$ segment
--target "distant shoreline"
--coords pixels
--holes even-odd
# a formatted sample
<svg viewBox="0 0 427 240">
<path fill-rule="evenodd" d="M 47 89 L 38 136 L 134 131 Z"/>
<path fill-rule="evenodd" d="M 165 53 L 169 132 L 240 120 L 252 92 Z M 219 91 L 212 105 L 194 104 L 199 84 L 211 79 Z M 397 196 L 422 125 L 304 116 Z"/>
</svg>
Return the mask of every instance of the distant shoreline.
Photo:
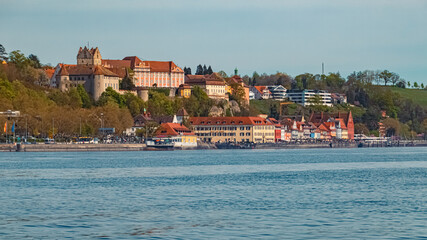
<svg viewBox="0 0 427 240">
<path fill-rule="evenodd" d="M 153 150 L 162 151 L 159 149 L 147 149 L 145 144 L 63 144 L 0 144 L 0 152 L 97 152 L 120 151 L 142 151 Z M 356 142 L 348 143 L 349 142 L 339 143 L 311 143 L 289 144 L 281 143 L 257 144 L 255 149 L 303 149 L 326 148 L 355 148 L 360 147 L 364 148 L 397 147 L 427 147 L 427 141 L 401 141 L 388 145 L 385 143 L 365 143 L 361 144 Z M 179 149 L 171 149 L 174 150 L 214 150 L 216 149 L 213 144 L 203 144 L 197 148 Z"/>
</svg>

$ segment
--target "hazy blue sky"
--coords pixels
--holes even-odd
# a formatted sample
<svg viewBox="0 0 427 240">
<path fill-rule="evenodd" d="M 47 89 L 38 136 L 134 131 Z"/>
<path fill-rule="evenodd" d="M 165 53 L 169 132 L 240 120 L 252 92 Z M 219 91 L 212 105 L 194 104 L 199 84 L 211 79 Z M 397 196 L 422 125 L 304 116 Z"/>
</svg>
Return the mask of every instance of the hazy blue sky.
<svg viewBox="0 0 427 240">
<path fill-rule="evenodd" d="M 223 70 L 230 74 L 236 66 L 241 74 L 265 73 L 285 72 L 293 76 L 306 72 L 321 73 L 321 62 L 325 63 L 325 72 L 339 72 L 346 77 L 351 71 L 386 69 L 398 73 L 407 80 L 427 83 L 427 1 L 421 0 L 291 0 L 123 0 L 0 0 L 0 42 L 9 52 L 18 48 L 27 55 L 31 53 L 36 54 L 43 62 L 55 65 L 59 62 L 74 63 L 78 48 L 87 44 L 100 47 L 103 58 L 118 59 L 134 54 L 145 60 L 173 60 L 181 67 L 190 66 L 194 73 L 197 63 L 212 65 L 214 71 Z"/>
</svg>

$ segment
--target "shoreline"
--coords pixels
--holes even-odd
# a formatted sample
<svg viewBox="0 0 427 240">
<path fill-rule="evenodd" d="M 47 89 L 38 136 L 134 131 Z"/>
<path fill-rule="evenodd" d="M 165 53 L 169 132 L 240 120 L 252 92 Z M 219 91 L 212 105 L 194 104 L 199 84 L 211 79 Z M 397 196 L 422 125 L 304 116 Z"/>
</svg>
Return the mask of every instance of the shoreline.
<svg viewBox="0 0 427 240">
<path fill-rule="evenodd" d="M 160 149 L 153 149 L 147 148 L 145 144 L 139 143 L 141 144 L 0 144 L 0 152 L 97 152 L 120 151 L 163 151 Z M 353 142 L 319 143 L 298 143 L 300 144 L 279 143 L 257 144 L 255 149 L 304 149 L 327 148 L 356 148 L 360 147 L 365 148 L 405 147 L 427 147 L 427 141 L 401 141 L 389 144 L 383 143 L 363 143 Z M 173 150 L 215 150 L 217 149 L 214 144 L 201 143 L 197 148 L 188 148 L 180 149 L 182 148 L 172 149 Z"/>
</svg>

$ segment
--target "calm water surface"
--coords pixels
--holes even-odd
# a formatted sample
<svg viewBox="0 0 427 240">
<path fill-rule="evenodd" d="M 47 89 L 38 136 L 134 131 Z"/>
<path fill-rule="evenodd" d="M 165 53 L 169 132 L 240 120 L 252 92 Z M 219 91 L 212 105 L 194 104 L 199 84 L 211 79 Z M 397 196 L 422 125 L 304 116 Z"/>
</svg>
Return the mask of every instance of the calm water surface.
<svg viewBox="0 0 427 240">
<path fill-rule="evenodd" d="M 39 153 L 0 153 L 0 239 L 59 239 L 63 238 L 88 239 L 280 239 L 427 239 L 427 148 L 379 148 L 372 149 L 264 150 L 237 150 L 149 152 Z"/>
</svg>

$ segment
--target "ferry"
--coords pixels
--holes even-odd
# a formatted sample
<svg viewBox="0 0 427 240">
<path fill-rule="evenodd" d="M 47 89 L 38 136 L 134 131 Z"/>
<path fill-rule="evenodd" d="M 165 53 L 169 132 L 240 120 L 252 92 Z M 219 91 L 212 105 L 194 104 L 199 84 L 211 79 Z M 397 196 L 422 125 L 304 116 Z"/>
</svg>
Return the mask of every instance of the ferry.
<svg viewBox="0 0 427 240">
<path fill-rule="evenodd" d="M 148 139 L 146 142 L 146 149 L 144 150 L 173 150 L 174 148 L 174 142 L 169 138 L 151 138 L 153 139 Z"/>
</svg>

